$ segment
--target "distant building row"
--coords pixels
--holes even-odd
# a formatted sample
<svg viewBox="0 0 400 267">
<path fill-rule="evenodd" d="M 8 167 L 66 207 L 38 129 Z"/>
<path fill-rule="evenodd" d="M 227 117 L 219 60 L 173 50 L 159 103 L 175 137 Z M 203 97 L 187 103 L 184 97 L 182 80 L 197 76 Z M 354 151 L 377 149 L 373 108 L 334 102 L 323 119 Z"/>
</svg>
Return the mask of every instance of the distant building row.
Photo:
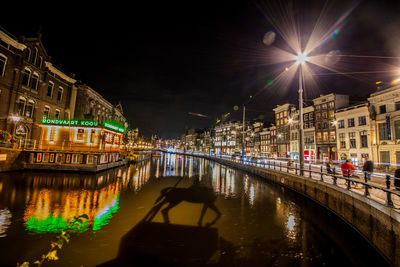
<svg viewBox="0 0 400 267">
<path fill-rule="evenodd" d="M 317 161 L 352 159 L 356 163 L 362 162 L 367 156 L 377 163 L 392 164 L 400 164 L 400 85 L 395 85 L 371 94 L 369 98 L 363 102 L 355 104 L 349 104 L 349 95 L 332 94 L 323 95 L 313 100 L 313 104 L 303 109 L 304 131 L 304 156 L 306 160 Z M 247 156 L 274 158 L 285 158 L 298 159 L 299 155 L 299 111 L 293 104 L 282 104 L 273 109 L 275 116 L 275 124 L 266 128 L 261 121 L 251 124 L 247 121 L 243 130 L 243 122 L 237 121 L 231 121 L 220 123 L 213 129 L 190 129 L 183 136 L 181 142 L 175 141 L 176 146 L 188 150 L 208 152 L 218 154 L 240 154 L 244 149 Z M 243 133 L 245 142 L 243 147 Z"/>
</svg>

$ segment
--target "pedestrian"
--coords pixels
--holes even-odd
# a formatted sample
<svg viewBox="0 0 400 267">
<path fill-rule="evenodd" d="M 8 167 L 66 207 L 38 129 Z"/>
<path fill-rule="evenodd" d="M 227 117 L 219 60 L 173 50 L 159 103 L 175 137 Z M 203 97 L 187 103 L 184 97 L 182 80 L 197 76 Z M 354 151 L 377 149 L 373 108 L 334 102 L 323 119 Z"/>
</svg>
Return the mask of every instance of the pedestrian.
<svg viewBox="0 0 400 267">
<path fill-rule="evenodd" d="M 399 168 L 395 170 L 394 179 L 394 185 L 397 190 L 400 190 L 400 168 Z"/>
<path fill-rule="evenodd" d="M 343 175 L 343 176 L 350 177 L 359 178 L 359 176 L 353 174 L 353 171 L 356 170 L 356 169 L 352 163 L 351 164 L 350 160 L 346 160 L 345 163 L 342 164 L 341 167 Z"/>
<path fill-rule="evenodd" d="M 363 171 L 365 175 L 366 179 L 366 181 L 369 180 L 371 180 L 371 175 L 373 171 L 374 165 L 373 167 L 373 162 L 371 160 L 370 161 L 368 156 L 367 156 L 364 158 L 365 160 L 363 167 Z"/>
<path fill-rule="evenodd" d="M 329 162 L 326 162 L 326 169 L 328 174 L 332 174 L 333 172 L 331 168 L 332 163 L 333 164 L 332 160 L 329 160 Z"/>
</svg>

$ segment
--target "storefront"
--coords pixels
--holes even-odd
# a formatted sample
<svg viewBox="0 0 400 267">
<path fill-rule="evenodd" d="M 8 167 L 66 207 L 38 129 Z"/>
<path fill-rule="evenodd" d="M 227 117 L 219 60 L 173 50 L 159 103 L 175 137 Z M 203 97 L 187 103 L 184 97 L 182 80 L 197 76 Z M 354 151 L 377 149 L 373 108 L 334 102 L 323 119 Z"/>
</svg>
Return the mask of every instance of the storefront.
<svg viewBox="0 0 400 267">
<path fill-rule="evenodd" d="M 122 141 L 123 134 L 126 130 L 124 128 L 116 124 L 110 122 L 106 122 L 102 125 L 95 121 L 85 120 L 69 120 L 47 119 L 43 119 L 40 125 L 41 129 L 41 137 L 39 147 L 40 149 L 59 150 L 84 151 L 119 151 Z"/>
</svg>

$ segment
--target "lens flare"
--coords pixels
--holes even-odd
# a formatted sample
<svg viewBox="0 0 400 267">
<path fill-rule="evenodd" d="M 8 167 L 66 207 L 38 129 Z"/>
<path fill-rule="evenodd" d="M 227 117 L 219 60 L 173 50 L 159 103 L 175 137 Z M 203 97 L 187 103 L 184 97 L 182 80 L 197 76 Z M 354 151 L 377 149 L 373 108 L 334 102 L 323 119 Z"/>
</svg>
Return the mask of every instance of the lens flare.
<svg viewBox="0 0 400 267">
<path fill-rule="evenodd" d="M 325 57 L 325 64 L 329 65 L 333 65 L 337 63 L 340 59 L 341 55 L 341 52 L 338 50 L 333 50 L 326 54 Z"/>
<path fill-rule="evenodd" d="M 269 45 L 273 44 L 276 38 L 276 33 L 273 31 L 269 31 L 264 35 L 263 42 L 265 45 Z"/>
</svg>

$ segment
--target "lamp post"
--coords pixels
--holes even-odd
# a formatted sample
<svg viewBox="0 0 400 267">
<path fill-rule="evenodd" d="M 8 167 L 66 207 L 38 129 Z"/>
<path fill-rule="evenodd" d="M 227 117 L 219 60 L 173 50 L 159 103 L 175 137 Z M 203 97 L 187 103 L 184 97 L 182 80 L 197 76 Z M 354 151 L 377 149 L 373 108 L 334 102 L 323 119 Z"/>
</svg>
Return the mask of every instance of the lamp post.
<svg viewBox="0 0 400 267">
<path fill-rule="evenodd" d="M 304 154 L 303 125 L 303 83 L 302 70 L 302 66 L 307 60 L 307 55 L 303 52 L 299 52 L 297 56 L 296 57 L 296 62 L 299 66 L 299 119 L 299 155 L 300 171 L 300 175 L 303 175 L 304 163 Z"/>
</svg>

